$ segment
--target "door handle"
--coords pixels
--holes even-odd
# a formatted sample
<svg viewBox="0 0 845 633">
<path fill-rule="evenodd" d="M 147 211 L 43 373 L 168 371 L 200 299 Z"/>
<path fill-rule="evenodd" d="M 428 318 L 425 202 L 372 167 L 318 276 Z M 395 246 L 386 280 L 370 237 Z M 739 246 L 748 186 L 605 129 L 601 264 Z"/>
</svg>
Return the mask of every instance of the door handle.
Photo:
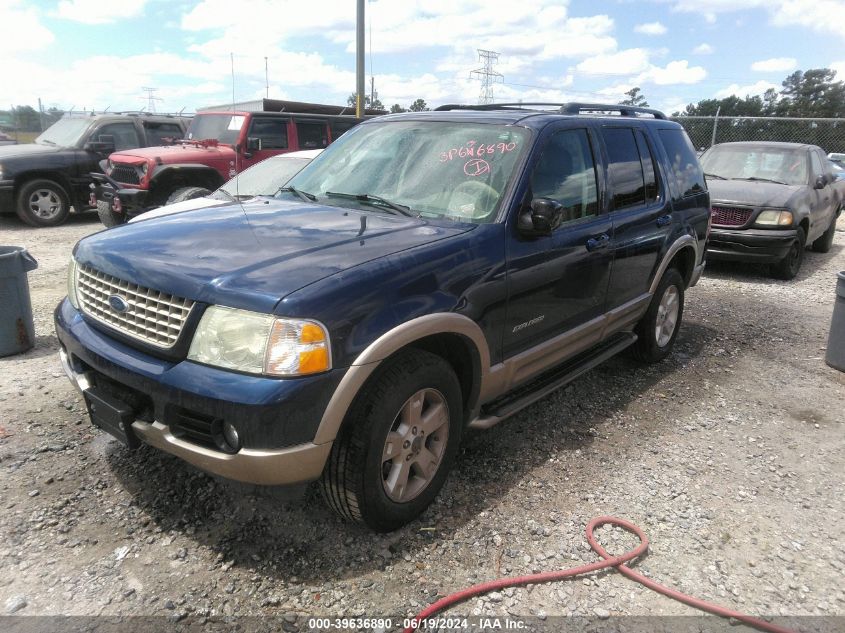
<svg viewBox="0 0 845 633">
<path fill-rule="evenodd" d="M 672 218 L 671 214 L 667 214 L 658 218 L 656 222 L 657 226 L 661 227 L 669 224 L 672 222 Z"/>
<path fill-rule="evenodd" d="M 586 246 L 587 250 L 591 252 L 597 250 L 604 248 L 608 245 L 610 239 L 608 234 L 602 234 L 602 235 L 592 238 L 587 241 Z"/>
</svg>

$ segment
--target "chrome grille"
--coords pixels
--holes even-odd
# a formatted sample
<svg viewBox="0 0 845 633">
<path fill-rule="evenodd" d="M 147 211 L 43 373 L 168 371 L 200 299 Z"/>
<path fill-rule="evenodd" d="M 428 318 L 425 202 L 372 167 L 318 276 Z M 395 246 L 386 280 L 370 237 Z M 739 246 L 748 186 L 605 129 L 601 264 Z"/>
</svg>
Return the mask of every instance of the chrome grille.
<svg viewBox="0 0 845 633">
<path fill-rule="evenodd" d="M 120 183 L 133 184 L 140 184 L 140 177 L 138 171 L 134 166 L 128 165 L 121 165 L 114 165 L 110 173 L 110 177 L 114 180 Z"/>
<path fill-rule="evenodd" d="M 89 316 L 131 337 L 161 348 L 170 348 L 176 343 L 186 320 L 194 304 L 192 300 L 182 298 L 117 279 L 86 266 L 79 266 L 77 276 L 77 289 L 83 312 Z M 119 312 L 110 305 L 109 298 L 113 295 L 117 295 L 123 299 L 128 306 L 125 312 Z"/>
<path fill-rule="evenodd" d="M 741 226 L 747 223 L 752 213 L 752 209 L 744 208 L 717 206 L 712 206 L 712 224 L 723 226 Z"/>
</svg>

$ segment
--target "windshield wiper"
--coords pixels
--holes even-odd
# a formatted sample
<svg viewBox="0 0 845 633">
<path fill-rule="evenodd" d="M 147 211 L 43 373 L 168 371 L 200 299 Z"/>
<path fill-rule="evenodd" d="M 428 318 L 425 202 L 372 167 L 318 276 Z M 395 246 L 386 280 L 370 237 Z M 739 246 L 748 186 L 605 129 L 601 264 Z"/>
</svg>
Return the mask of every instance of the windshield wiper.
<svg viewBox="0 0 845 633">
<path fill-rule="evenodd" d="M 325 196 L 330 197 L 350 199 L 371 204 L 381 204 L 397 212 L 402 215 L 414 218 L 414 214 L 410 211 L 410 207 L 394 203 L 382 197 L 368 194 L 356 194 L 326 191 Z"/>
<path fill-rule="evenodd" d="M 284 186 L 279 188 L 276 192 L 276 194 L 283 192 L 289 192 L 293 193 L 297 195 L 302 199 L 307 202 L 312 202 L 317 200 L 316 196 L 310 193 L 303 191 L 297 189 L 291 186 Z"/>
<path fill-rule="evenodd" d="M 726 180 L 727 179 L 723 176 L 716 174 L 710 173 L 706 173 L 705 171 L 705 177 L 718 179 L 722 180 Z"/>
<path fill-rule="evenodd" d="M 57 146 L 57 143 L 47 139 L 42 139 L 37 143 L 43 144 L 47 144 L 53 146 Z"/>
<path fill-rule="evenodd" d="M 732 178 L 732 180 L 758 181 L 775 183 L 778 184 L 786 185 L 787 183 L 777 180 L 767 178 L 757 177 L 747 177 L 745 178 Z"/>
</svg>

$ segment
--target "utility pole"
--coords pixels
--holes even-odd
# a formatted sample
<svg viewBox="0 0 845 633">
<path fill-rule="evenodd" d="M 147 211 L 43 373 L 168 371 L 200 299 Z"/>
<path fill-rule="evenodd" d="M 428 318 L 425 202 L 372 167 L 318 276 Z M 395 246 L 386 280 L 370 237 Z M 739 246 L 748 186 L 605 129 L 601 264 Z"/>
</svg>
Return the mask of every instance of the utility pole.
<svg viewBox="0 0 845 633">
<path fill-rule="evenodd" d="M 41 99 L 39 96 L 38 100 L 39 116 L 39 121 L 40 131 L 43 132 L 44 130 L 44 114 Z"/>
<path fill-rule="evenodd" d="M 356 48 L 356 117 L 363 117 L 365 109 L 365 0 L 357 0 Z"/>
<path fill-rule="evenodd" d="M 494 64 L 498 61 L 499 53 L 493 51 L 481 49 L 477 49 L 479 56 L 479 61 L 483 62 L 483 67 L 470 72 L 470 78 L 474 79 L 477 78 L 481 79 L 482 83 L 479 99 L 479 104 L 488 104 L 493 102 L 493 83 L 503 83 L 503 75 L 493 70 Z"/>
<path fill-rule="evenodd" d="M 375 107 L 374 105 L 376 101 L 377 97 L 377 92 L 375 91 L 374 84 L 374 77 L 371 76 L 371 82 L 370 101 L 371 107 Z"/>
<path fill-rule="evenodd" d="M 156 113 L 155 101 L 163 101 L 163 99 L 153 96 L 157 89 L 152 87 L 142 87 L 142 91 L 147 92 L 147 99 L 148 103 L 147 107 L 147 111 L 151 113 Z"/>
</svg>

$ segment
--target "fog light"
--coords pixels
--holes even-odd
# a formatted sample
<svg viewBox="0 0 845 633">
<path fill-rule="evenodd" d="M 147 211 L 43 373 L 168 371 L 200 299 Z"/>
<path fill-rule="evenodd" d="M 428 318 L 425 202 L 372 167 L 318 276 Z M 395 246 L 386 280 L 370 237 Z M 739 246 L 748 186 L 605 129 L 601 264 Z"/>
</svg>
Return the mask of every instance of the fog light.
<svg viewBox="0 0 845 633">
<path fill-rule="evenodd" d="M 240 447 L 240 439 L 236 428 L 229 422 L 223 422 L 222 429 L 223 439 L 229 449 L 233 452 L 237 452 Z"/>
</svg>

